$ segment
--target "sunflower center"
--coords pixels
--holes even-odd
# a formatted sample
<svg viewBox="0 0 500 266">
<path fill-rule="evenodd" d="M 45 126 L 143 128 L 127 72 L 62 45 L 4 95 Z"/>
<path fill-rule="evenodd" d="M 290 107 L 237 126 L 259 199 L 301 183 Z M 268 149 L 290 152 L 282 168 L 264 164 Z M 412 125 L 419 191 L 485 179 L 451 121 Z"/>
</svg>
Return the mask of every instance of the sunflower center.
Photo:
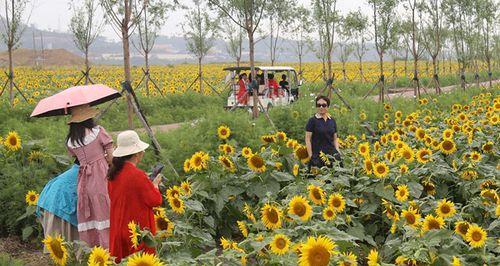
<svg viewBox="0 0 500 266">
<path fill-rule="evenodd" d="M 173 203 L 176 208 L 180 208 L 181 207 L 181 203 L 176 197 L 173 202 Z"/>
<path fill-rule="evenodd" d="M 221 135 L 225 136 L 227 133 L 226 129 L 221 129 L 220 132 Z"/>
<path fill-rule="evenodd" d="M 405 216 L 405 218 L 408 224 L 414 224 L 416 221 L 416 217 L 411 213 L 407 213 Z"/>
<path fill-rule="evenodd" d="M 332 201 L 332 206 L 337 208 L 341 206 L 341 201 L 337 198 L 333 198 Z"/>
<path fill-rule="evenodd" d="M 293 206 L 293 210 L 296 215 L 300 217 L 304 216 L 306 212 L 306 208 L 304 204 L 300 202 L 298 203 L 297 203 Z"/>
<path fill-rule="evenodd" d="M 331 210 L 327 210 L 326 214 L 328 218 L 329 217 L 332 217 L 334 214 L 335 213 Z"/>
<path fill-rule="evenodd" d="M 308 257 L 309 265 L 321 266 L 325 266 L 329 264 L 330 258 L 330 254 L 327 249 L 321 246 L 314 246 L 310 251 L 310 253 Z"/>
<path fill-rule="evenodd" d="M 477 242 L 481 240 L 482 238 L 482 234 L 478 231 L 474 231 L 472 234 L 472 239 Z"/>
<path fill-rule="evenodd" d="M 258 156 L 253 156 L 252 159 L 252 164 L 257 168 L 259 168 L 263 166 L 264 164 L 263 159 Z"/>
<path fill-rule="evenodd" d="M 231 165 L 229 161 L 228 161 L 225 157 L 222 161 L 225 166 L 225 167 L 230 168 L 231 168 Z"/>
<path fill-rule="evenodd" d="M 99 256 L 98 256 L 94 258 L 94 263 L 100 266 L 101 265 L 105 265 L 105 261 L 103 257 Z"/>
<path fill-rule="evenodd" d="M 55 257 L 59 258 L 57 259 L 62 259 L 64 255 L 64 252 L 61 247 L 61 243 L 57 240 L 53 240 L 52 242 L 51 240 L 50 246 Z"/>
<path fill-rule="evenodd" d="M 194 161 L 194 165 L 198 167 L 199 166 L 201 165 L 202 161 L 200 157 L 196 157 Z"/>
<path fill-rule="evenodd" d="M 453 144 L 449 141 L 444 141 L 443 144 L 443 149 L 447 151 L 452 150 L 453 148 Z"/>
<path fill-rule="evenodd" d="M 315 200 L 321 200 L 322 196 L 321 198 L 321 194 L 318 189 L 313 189 L 312 192 L 312 194 Z"/>
<path fill-rule="evenodd" d="M 400 197 L 404 197 L 406 195 L 406 191 L 402 190 L 400 190 L 399 193 Z"/>
<path fill-rule="evenodd" d="M 442 205 L 441 208 L 441 212 L 444 214 L 448 214 L 451 210 L 450 206 L 446 205 Z"/>
<path fill-rule="evenodd" d="M 458 231 L 464 235 L 467 233 L 469 226 L 466 224 L 460 224 L 458 228 Z"/>
<path fill-rule="evenodd" d="M 381 174 L 385 173 L 385 167 L 383 166 L 378 166 L 377 169 L 377 173 Z"/>
<path fill-rule="evenodd" d="M 282 238 L 278 238 L 276 241 L 276 247 L 279 249 L 284 249 L 286 246 L 286 241 Z"/>
<path fill-rule="evenodd" d="M 274 223 L 278 223 L 279 216 L 278 215 L 277 211 L 273 209 L 270 209 L 267 214 L 268 219 L 271 223 L 276 224 Z"/>
<path fill-rule="evenodd" d="M 440 229 L 440 225 L 437 220 L 433 219 L 429 221 L 428 226 L 429 230 L 436 229 Z"/>
<path fill-rule="evenodd" d="M 168 228 L 169 223 L 163 218 L 158 218 L 156 223 L 157 227 L 160 231 L 165 230 L 169 229 Z"/>
<path fill-rule="evenodd" d="M 30 201 L 35 201 L 36 200 L 36 196 L 35 195 L 31 195 L 30 197 Z"/>
</svg>

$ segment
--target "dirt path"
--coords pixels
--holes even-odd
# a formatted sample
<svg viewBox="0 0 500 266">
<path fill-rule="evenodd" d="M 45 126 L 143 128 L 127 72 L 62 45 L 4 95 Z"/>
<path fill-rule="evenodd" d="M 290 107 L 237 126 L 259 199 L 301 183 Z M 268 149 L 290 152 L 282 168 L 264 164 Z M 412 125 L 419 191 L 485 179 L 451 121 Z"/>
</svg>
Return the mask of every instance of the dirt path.
<svg viewBox="0 0 500 266">
<path fill-rule="evenodd" d="M 8 254 L 14 258 L 23 261 L 23 265 L 30 266 L 53 265 L 51 260 L 48 254 L 43 254 L 41 247 L 42 244 L 32 243 L 22 243 L 19 237 L 11 236 L 13 237 L 0 238 L 0 253 L 4 253 Z"/>
<path fill-rule="evenodd" d="M 173 124 L 168 124 L 151 126 L 152 129 L 154 133 L 161 133 L 166 132 L 180 128 L 180 126 L 184 123 L 171 123 Z M 146 132 L 144 128 L 140 128 L 133 129 L 137 132 L 140 133 L 144 133 Z M 110 133 L 114 136 L 117 136 L 121 131 L 115 131 L 113 132 Z"/>
<path fill-rule="evenodd" d="M 387 97 L 388 95 L 389 100 L 398 97 L 414 97 L 414 89 L 412 88 L 399 88 L 397 92 L 386 94 L 385 97 Z M 441 90 L 444 94 L 445 93 L 449 92 L 457 88 L 460 88 L 460 85 L 452 85 L 450 86 L 442 87 Z M 435 88 L 425 88 L 425 90 L 421 88 L 421 96 L 425 96 L 428 94 L 435 94 Z M 489 81 L 479 83 L 481 87 L 482 86 L 488 87 L 489 85 Z M 379 95 L 370 96 L 372 100 L 378 101 Z M 500 83 L 500 80 L 495 80 L 491 82 L 493 83 L 492 84 Z M 476 85 L 476 83 L 472 83 L 467 85 L 467 87 L 474 86 Z"/>
</svg>

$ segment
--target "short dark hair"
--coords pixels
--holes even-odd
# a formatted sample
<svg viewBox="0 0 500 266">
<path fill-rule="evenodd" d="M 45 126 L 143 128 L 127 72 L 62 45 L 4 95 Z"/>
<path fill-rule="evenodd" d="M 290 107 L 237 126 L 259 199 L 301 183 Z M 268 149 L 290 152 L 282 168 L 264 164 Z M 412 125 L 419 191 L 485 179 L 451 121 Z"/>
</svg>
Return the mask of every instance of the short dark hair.
<svg viewBox="0 0 500 266">
<path fill-rule="evenodd" d="M 282 74 L 282 78 L 283 80 L 287 78 L 287 75 L 286 74 Z"/>
<path fill-rule="evenodd" d="M 316 97 L 315 102 L 316 104 L 319 100 L 323 100 L 326 101 L 327 105 L 330 106 L 330 100 L 327 96 L 321 95 L 320 95 Z"/>
</svg>

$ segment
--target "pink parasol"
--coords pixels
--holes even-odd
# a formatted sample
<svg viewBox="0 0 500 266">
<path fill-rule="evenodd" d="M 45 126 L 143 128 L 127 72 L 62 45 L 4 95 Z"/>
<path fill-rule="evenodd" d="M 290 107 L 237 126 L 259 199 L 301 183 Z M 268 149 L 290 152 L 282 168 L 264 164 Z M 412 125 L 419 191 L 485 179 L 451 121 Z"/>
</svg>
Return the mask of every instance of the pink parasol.
<svg viewBox="0 0 500 266">
<path fill-rule="evenodd" d="M 119 92 L 103 84 L 91 85 L 77 86 L 69 88 L 49 97 L 42 99 L 37 105 L 31 115 L 31 117 L 46 117 L 51 116 L 66 115 L 69 113 L 68 108 L 84 104 L 88 104 L 92 106 L 112 100 L 121 96 Z"/>
</svg>

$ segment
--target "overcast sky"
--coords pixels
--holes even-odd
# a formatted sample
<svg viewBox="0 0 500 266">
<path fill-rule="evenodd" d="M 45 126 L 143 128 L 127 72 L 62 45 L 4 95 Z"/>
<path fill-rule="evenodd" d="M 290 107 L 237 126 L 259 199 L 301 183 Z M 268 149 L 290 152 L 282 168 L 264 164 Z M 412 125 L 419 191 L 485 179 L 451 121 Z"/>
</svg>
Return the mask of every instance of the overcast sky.
<svg viewBox="0 0 500 266">
<path fill-rule="evenodd" d="M 68 25 L 72 15 L 69 9 L 69 7 L 71 0 L 31 0 L 34 1 L 34 5 L 29 24 L 35 24 L 37 28 L 48 30 L 64 31 L 68 31 Z M 171 13 L 165 25 L 161 30 L 161 34 L 171 36 L 173 35 L 182 36 L 182 30 L 180 25 L 183 21 L 187 10 L 182 10 Z M 341 13 L 346 13 L 351 10 L 362 9 L 363 13 L 369 14 L 369 7 L 366 0 L 338 0 L 337 6 Z M 118 39 L 118 36 L 110 26 L 105 26 L 103 29 L 102 35 L 111 39 Z M 310 6 L 310 0 L 296 0 L 301 4 L 308 6 Z M 192 3 L 192 0 L 178 0 L 182 3 Z M 83 0 L 79 0 L 78 2 L 83 2 Z"/>
</svg>

